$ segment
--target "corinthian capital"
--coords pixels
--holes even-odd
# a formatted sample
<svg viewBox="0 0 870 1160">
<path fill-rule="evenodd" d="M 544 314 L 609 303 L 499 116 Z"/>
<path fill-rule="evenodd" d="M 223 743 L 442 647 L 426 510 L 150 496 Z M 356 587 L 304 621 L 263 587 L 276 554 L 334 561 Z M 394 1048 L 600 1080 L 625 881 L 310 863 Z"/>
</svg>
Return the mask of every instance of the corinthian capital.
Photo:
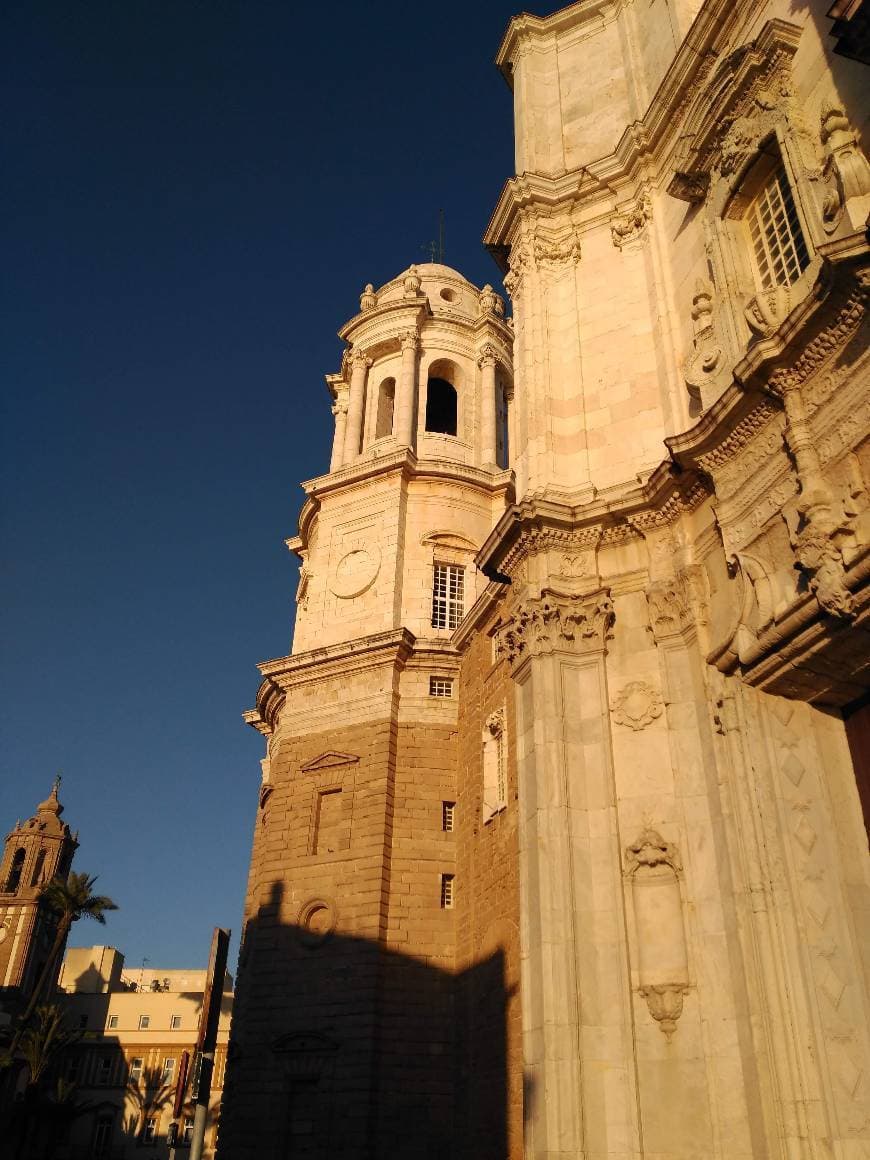
<svg viewBox="0 0 870 1160">
<path fill-rule="evenodd" d="M 545 589 L 539 597 L 527 599 L 517 607 L 510 619 L 501 626 L 497 633 L 497 648 L 499 656 L 506 658 L 514 673 L 526 658 L 557 652 L 582 653 L 603 650 L 614 618 L 613 606 L 608 591 L 603 589 L 585 596 L 572 596 Z"/>
<path fill-rule="evenodd" d="M 478 365 L 481 369 L 486 366 L 495 366 L 498 360 L 498 352 L 495 347 L 490 344 L 486 344 L 482 349 L 477 361 Z"/>
<path fill-rule="evenodd" d="M 419 336 L 417 330 L 408 330 L 400 333 L 400 345 L 403 352 L 409 350 L 417 350 L 419 343 Z"/>
<path fill-rule="evenodd" d="M 372 360 L 368 356 L 364 350 L 355 348 L 348 353 L 348 361 L 354 368 L 359 367 L 369 368 L 372 364 Z"/>
</svg>

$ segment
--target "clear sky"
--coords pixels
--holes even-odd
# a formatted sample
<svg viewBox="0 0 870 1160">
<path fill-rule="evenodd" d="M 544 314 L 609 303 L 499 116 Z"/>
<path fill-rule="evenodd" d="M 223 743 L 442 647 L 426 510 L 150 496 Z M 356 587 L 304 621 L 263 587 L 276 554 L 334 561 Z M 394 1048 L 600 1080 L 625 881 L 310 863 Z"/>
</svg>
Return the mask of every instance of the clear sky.
<svg viewBox="0 0 870 1160">
<path fill-rule="evenodd" d="M 239 714 L 254 702 L 258 662 L 289 652 L 298 568 L 282 541 L 295 532 L 303 480 L 327 470 L 332 421 L 323 375 L 338 370 L 340 346 L 334 331 L 355 312 L 364 282 L 382 283 L 424 255 L 444 208 L 447 261 L 476 283 L 500 281 L 479 241 L 512 164 L 512 95 L 491 62 L 509 18 L 521 6 L 508 0 L 302 5 L 283 0 L 13 0 L 5 6 L 2 55 L 6 148 L 3 236 L 2 631 L 2 761 L 0 828 L 30 814 L 60 770 L 66 820 L 81 833 L 76 868 L 93 874 L 121 908 L 104 929 L 83 921 L 73 930 L 73 945 L 107 942 L 124 951 L 129 967 L 204 965 L 214 924 L 239 929 L 263 745 Z"/>
</svg>

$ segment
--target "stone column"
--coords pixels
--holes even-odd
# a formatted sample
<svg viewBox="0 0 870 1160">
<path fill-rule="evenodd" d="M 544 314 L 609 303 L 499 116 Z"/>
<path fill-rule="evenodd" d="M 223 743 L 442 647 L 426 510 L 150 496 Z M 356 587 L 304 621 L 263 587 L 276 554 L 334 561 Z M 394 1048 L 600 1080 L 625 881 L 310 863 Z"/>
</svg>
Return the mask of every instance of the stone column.
<svg viewBox="0 0 870 1160">
<path fill-rule="evenodd" d="M 516 684 L 519 811 L 520 919 L 524 1069 L 529 1083 L 527 1155 L 538 1160 L 585 1160 L 586 1156 L 640 1155 L 636 1084 L 631 1043 L 631 994 L 624 936 L 625 925 L 620 842 L 617 827 L 605 666 L 605 643 L 614 614 L 606 589 L 575 597 L 545 589 L 540 596 L 524 600 L 498 632 L 498 650 L 508 661 Z"/>
<path fill-rule="evenodd" d="M 419 335 L 416 330 L 410 330 L 400 335 L 402 359 L 396 410 L 396 420 L 395 427 L 398 445 L 415 449 L 415 429 L 417 390 L 417 378 Z"/>
<path fill-rule="evenodd" d="M 487 343 L 478 359 L 478 364 L 482 373 L 481 396 L 481 440 L 480 444 L 481 464 L 486 465 L 495 465 L 497 456 L 496 447 L 496 406 L 495 401 L 497 353 L 494 347 Z"/>
<path fill-rule="evenodd" d="M 347 464 L 357 458 L 360 452 L 360 441 L 364 416 L 366 381 L 368 369 L 371 365 L 371 361 L 363 351 L 353 351 L 349 357 L 352 370 L 346 427 L 343 462 Z"/>
<path fill-rule="evenodd" d="M 342 466 L 344 459 L 345 442 L 348 405 L 346 399 L 337 399 L 331 408 L 335 421 L 335 427 L 330 466 L 330 472 L 335 471 Z"/>
</svg>

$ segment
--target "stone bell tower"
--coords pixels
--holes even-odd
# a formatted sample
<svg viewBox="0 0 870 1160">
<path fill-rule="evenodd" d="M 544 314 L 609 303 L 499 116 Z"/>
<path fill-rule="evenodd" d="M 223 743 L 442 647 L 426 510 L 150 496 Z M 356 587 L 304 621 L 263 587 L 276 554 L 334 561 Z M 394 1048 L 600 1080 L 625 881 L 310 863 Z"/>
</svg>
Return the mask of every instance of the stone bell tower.
<svg viewBox="0 0 870 1160">
<path fill-rule="evenodd" d="M 487 582 L 472 561 L 513 496 L 510 450 L 512 429 L 512 330 L 500 299 L 488 285 L 480 291 L 447 265 L 412 267 L 379 289 L 365 287 L 357 314 L 338 332 L 347 344 L 338 372 L 326 377 L 336 422 L 329 472 L 306 483 L 298 536 L 287 543 L 302 561 L 292 654 L 259 666 L 264 679 L 247 721 L 266 737 L 239 971 L 232 1049 L 222 1119 L 220 1154 L 230 1157 L 404 1155 L 423 1136 L 434 1148 L 453 1118 L 453 989 L 458 925 L 451 901 L 456 859 L 452 809 L 456 800 L 459 654 L 450 638 Z"/>
<path fill-rule="evenodd" d="M 0 1013 L 11 1014 L 27 997 L 43 966 L 53 934 L 52 919 L 39 904 L 39 891 L 53 877 L 67 877 L 78 845 L 77 837 L 61 819 L 63 808 L 58 798 L 59 782 L 57 778 L 47 798 L 38 805 L 34 815 L 22 823 L 18 822 L 6 839 L 0 870 Z"/>
</svg>

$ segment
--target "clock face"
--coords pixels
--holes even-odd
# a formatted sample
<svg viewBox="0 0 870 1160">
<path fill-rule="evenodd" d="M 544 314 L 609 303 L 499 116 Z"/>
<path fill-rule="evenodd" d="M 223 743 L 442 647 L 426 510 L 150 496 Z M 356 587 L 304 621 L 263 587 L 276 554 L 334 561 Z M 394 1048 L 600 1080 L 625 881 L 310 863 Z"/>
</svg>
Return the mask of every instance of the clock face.
<svg viewBox="0 0 870 1160">
<path fill-rule="evenodd" d="M 353 546 L 352 548 L 341 557 L 337 565 L 330 586 L 333 593 L 341 599 L 352 599 L 362 594 L 374 583 L 380 568 L 380 551 L 377 545 Z"/>
</svg>

